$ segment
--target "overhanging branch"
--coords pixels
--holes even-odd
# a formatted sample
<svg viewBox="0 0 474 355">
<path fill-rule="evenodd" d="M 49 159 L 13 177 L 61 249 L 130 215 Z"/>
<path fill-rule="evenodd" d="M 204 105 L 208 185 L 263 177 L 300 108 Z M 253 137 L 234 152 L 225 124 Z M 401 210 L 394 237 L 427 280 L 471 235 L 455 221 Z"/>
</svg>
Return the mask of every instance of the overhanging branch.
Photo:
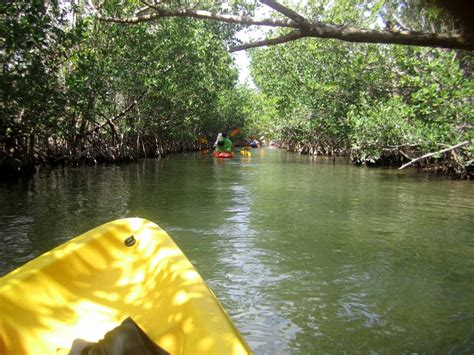
<svg viewBox="0 0 474 355">
<path fill-rule="evenodd" d="M 457 49 L 474 50 L 474 40 L 465 38 L 461 35 L 410 32 L 406 31 L 400 32 L 384 31 L 366 30 L 349 27 L 340 27 L 329 25 L 313 25 L 308 29 L 298 30 L 291 32 L 291 36 L 285 35 L 281 37 L 243 44 L 231 48 L 229 52 L 234 52 L 251 48 L 274 45 L 296 40 L 300 38 L 307 37 L 331 39 L 336 39 L 348 42 L 363 43 L 396 44 Z M 299 32 L 299 35 L 294 35 Z"/>
<path fill-rule="evenodd" d="M 299 30 L 295 30 L 285 35 L 275 38 L 267 39 L 260 41 L 253 42 L 240 45 L 230 48 L 229 52 L 234 52 L 258 47 L 269 46 L 280 44 L 296 40 L 305 37 Z"/>
<path fill-rule="evenodd" d="M 107 22 L 130 24 L 134 24 L 152 21 L 167 17 L 186 17 L 200 19 L 217 21 L 234 24 L 257 25 L 275 27 L 284 27 L 297 28 L 299 25 L 290 19 L 278 18 L 270 18 L 262 19 L 245 16 L 222 14 L 201 10 L 186 9 L 178 10 L 170 10 L 159 8 L 154 5 L 153 9 L 155 12 L 138 16 L 134 16 L 122 18 L 103 16 L 99 13 L 97 11 L 95 15 L 100 21 Z"/>
<path fill-rule="evenodd" d="M 302 26 L 306 26 L 310 23 L 302 16 L 293 10 L 288 8 L 281 4 L 273 0 L 260 0 L 260 2 L 268 6 L 284 15 L 292 20 L 298 24 Z"/>
<path fill-rule="evenodd" d="M 452 49 L 474 50 L 474 36 L 464 36 L 458 33 L 426 33 L 406 31 L 371 30 L 362 29 L 346 26 L 340 26 L 309 21 L 294 11 L 273 0 L 260 0 L 266 5 L 287 16 L 289 18 L 268 18 L 262 19 L 246 16 L 229 15 L 194 9 L 171 10 L 152 5 L 144 1 L 151 13 L 122 18 L 103 16 L 93 7 L 92 1 L 88 0 L 88 4 L 99 21 L 132 24 L 157 20 L 166 17 L 185 17 L 223 22 L 235 24 L 253 25 L 292 28 L 297 30 L 281 37 L 263 40 L 236 46 L 229 50 L 233 52 L 258 47 L 284 43 L 304 37 L 335 39 L 349 42 L 364 43 L 396 44 L 418 46 L 447 48 Z"/>
<path fill-rule="evenodd" d="M 427 33 L 404 31 L 372 30 L 368 30 L 345 26 L 323 25 L 312 25 L 307 34 L 308 37 L 327 38 L 338 39 L 343 41 L 365 43 L 397 44 L 408 45 L 446 48 L 474 50 L 474 38 L 464 38 L 461 34 L 441 33 Z"/>
</svg>

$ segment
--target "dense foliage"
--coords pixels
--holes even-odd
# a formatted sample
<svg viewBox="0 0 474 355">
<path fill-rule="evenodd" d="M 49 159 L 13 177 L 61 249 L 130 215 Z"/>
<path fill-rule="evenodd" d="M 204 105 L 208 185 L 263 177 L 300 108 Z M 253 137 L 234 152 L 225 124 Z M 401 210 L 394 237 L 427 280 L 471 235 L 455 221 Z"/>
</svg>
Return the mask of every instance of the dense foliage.
<svg viewBox="0 0 474 355">
<path fill-rule="evenodd" d="M 237 74 L 225 44 L 232 41 L 235 30 L 227 26 L 204 21 L 188 21 L 184 19 L 165 19 L 156 23 L 131 26 L 103 23 L 85 15 L 86 11 L 80 7 L 70 8 L 60 1 L 36 1 L 2 2 L 1 37 L 6 39 L 2 50 L 3 62 L 1 88 L 2 100 L 0 130 L 0 166 L 3 174 L 30 173 L 38 162 L 73 163 L 135 159 L 142 156 L 155 156 L 170 150 L 195 149 L 202 138 L 213 136 L 221 129 L 233 129 L 240 121 L 233 116 L 235 101 L 228 99 L 239 95 L 235 90 Z M 126 7 L 110 0 L 102 10 L 109 13 L 135 11 L 141 2 L 130 2 Z"/>
<path fill-rule="evenodd" d="M 411 47 L 351 44 L 311 39 L 253 51 L 252 58 L 252 74 L 257 85 L 265 96 L 272 99 L 269 105 L 277 109 L 273 129 L 273 137 L 280 140 L 291 150 L 314 154 L 350 154 L 355 162 L 367 164 L 389 164 L 396 165 L 429 152 L 434 152 L 474 138 L 474 112 L 473 103 L 474 83 L 472 79 L 472 55 L 457 51 Z M 466 176 L 472 168 L 472 146 L 434 157 L 439 167 L 446 171 Z M 329 11 L 321 12 L 337 23 L 341 21 L 349 22 L 361 19 L 360 11 L 367 13 L 368 9 L 363 7 L 349 7 L 352 1 L 340 1 L 337 6 L 329 6 Z M 412 9 L 401 14 L 406 22 L 415 17 Z M 381 7 L 373 10 L 380 17 L 380 10 L 393 15 L 393 10 Z M 426 27 L 430 24 L 429 17 L 426 13 Z M 370 23 L 370 15 L 364 17 Z M 262 122 L 262 130 L 268 129 Z"/>
<path fill-rule="evenodd" d="M 355 162 L 398 164 L 428 152 L 436 151 L 473 138 L 473 54 L 459 51 L 380 45 L 352 44 L 333 40 L 309 39 L 253 51 L 251 71 L 258 90 L 237 86 L 237 71 L 228 52 L 228 47 L 237 43 L 235 34 L 241 27 L 218 22 L 183 18 L 163 18 L 158 21 L 128 25 L 98 21 L 82 1 L 71 2 L 34 0 L 30 1 L 5 1 L 0 4 L 2 49 L 0 136 L 0 174 L 5 175 L 30 174 L 39 163 L 76 164 L 88 162 L 130 160 L 185 149 L 197 149 L 218 132 L 242 128 L 240 139 L 264 136 L 279 140 L 291 150 L 316 154 L 350 154 Z M 375 0 L 310 1 L 298 11 L 311 20 L 373 28 L 413 29 L 423 31 L 450 31 L 461 26 L 437 9 L 425 6 L 421 0 L 394 0 L 390 2 Z M 472 145 L 434 157 L 443 169 L 467 176 L 473 165 Z M 142 1 L 114 1 L 97 2 L 103 15 L 122 17 L 141 13 Z M 255 1 L 236 1 L 226 2 L 199 2 L 200 9 L 248 15 L 255 7 Z M 192 8 L 198 4 L 192 0 L 161 2 L 170 9 Z M 284 29 L 275 31 L 270 36 L 286 33 Z"/>
</svg>

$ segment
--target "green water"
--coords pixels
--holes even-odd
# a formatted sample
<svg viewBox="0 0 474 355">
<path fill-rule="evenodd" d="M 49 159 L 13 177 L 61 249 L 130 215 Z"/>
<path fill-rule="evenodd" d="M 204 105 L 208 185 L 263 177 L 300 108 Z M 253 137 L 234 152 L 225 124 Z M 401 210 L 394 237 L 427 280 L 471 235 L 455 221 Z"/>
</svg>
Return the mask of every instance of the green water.
<svg viewBox="0 0 474 355">
<path fill-rule="evenodd" d="M 128 165 L 56 170 L 40 173 L 29 183 L 0 183 L 0 274 L 4 274 L 37 255 L 95 226 L 120 217 L 139 216 L 153 220 L 167 230 L 190 259 L 221 301 L 256 354 L 362 353 L 474 353 L 474 185 L 470 182 L 433 178 L 407 171 L 358 168 L 340 162 L 297 155 L 278 150 L 254 150 L 253 157 L 224 161 L 197 154 L 180 155 Z"/>
</svg>

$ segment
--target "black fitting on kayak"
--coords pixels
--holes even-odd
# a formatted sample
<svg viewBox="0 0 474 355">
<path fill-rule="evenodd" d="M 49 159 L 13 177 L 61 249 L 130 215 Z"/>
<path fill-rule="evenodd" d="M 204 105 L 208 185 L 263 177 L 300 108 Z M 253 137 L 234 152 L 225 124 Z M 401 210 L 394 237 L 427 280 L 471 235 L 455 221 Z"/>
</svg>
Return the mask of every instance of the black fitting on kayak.
<svg viewBox="0 0 474 355">
<path fill-rule="evenodd" d="M 136 241 L 135 237 L 133 236 L 135 235 L 131 235 L 131 236 L 125 239 L 124 242 L 125 246 L 130 247 L 134 245 L 135 245 Z"/>
</svg>

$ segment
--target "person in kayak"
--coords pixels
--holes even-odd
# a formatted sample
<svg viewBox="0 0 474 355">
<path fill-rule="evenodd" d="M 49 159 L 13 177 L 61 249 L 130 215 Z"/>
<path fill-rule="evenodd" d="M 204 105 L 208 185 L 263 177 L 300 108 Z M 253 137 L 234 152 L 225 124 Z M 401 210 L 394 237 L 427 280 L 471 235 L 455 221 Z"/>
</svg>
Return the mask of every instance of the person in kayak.
<svg viewBox="0 0 474 355">
<path fill-rule="evenodd" d="M 215 151 L 220 152 L 232 152 L 233 146 L 233 145 L 232 141 L 228 138 L 226 133 L 221 133 L 219 137 L 218 135 L 217 141 L 216 148 L 215 146 Z"/>
</svg>

